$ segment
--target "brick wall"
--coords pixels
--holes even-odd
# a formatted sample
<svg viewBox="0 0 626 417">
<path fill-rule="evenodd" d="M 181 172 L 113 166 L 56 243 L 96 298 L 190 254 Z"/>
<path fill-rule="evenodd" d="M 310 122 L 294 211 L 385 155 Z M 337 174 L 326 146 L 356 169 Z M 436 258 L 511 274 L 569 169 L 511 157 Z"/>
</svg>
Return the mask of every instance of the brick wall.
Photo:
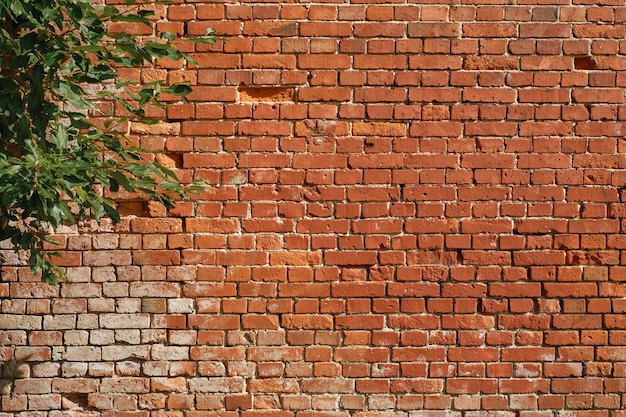
<svg viewBox="0 0 626 417">
<path fill-rule="evenodd" d="M 187 1 L 159 9 L 159 29 L 196 36 L 213 26 L 230 40 L 214 46 L 181 44 L 199 63 L 187 70 L 163 61 L 159 70 L 128 71 L 124 77 L 148 80 L 162 77 L 194 83 L 194 93 L 155 116 L 165 120 L 157 126 L 132 128 L 145 147 L 163 152 L 158 160 L 178 170 L 182 179 L 201 178 L 210 184 L 205 192 L 167 212 L 156 204 L 127 200 L 121 206 L 127 216 L 121 224 L 88 224 L 58 236 L 69 280 L 58 288 L 42 285 L 8 252 L 0 286 L 0 358 L 2 362 L 0 416 L 41 417 L 374 417 L 623 417 L 626 404 L 626 307 L 625 166 L 626 9 L 623 0 L 459 0 L 430 4 L 426 1 L 292 3 L 205 2 Z"/>
</svg>

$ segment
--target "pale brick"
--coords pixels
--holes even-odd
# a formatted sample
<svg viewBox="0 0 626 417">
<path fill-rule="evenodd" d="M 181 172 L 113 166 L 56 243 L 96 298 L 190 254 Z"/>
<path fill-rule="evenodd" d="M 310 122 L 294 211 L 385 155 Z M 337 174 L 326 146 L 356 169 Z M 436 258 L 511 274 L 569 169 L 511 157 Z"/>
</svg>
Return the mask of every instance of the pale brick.
<svg viewBox="0 0 626 417">
<path fill-rule="evenodd" d="M 150 380 L 147 378 L 123 377 L 115 377 L 111 378 L 103 379 L 100 385 L 100 393 L 125 393 L 127 394 L 132 393 L 136 394 L 149 392 Z"/>
<path fill-rule="evenodd" d="M 461 411 L 443 410 L 418 410 L 409 412 L 409 417 L 461 417 Z"/>
<path fill-rule="evenodd" d="M 27 341 L 26 332 L 22 330 L 4 330 L 0 332 L 0 346 L 15 345 L 24 345 Z M 2 322 L 1 315 L 0 316 L 0 323 Z"/>
<path fill-rule="evenodd" d="M 112 267 L 98 267 L 92 268 L 92 276 L 94 282 L 107 282 L 114 281 L 116 276 L 115 275 L 115 268 L 111 266 Z"/>
<path fill-rule="evenodd" d="M 121 298 L 129 296 L 129 284 L 121 282 L 109 283 L 108 282 L 103 284 L 103 296 L 108 297 Z"/>
<path fill-rule="evenodd" d="M 115 338 L 116 342 L 121 343 L 136 345 L 141 343 L 141 332 L 136 329 L 124 329 L 122 330 L 115 330 Z"/>
<path fill-rule="evenodd" d="M 91 236 L 87 235 L 76 235 L 68 237 L 68 249 L 73 250 L 80 250 L 82 251 L 91 249 Z"/>
<path fill-rule="evenodd" d="M 3 300 L 2 304 L 2 308 L 5 313 L 13 314 L 17 315 L 24 314 L 26 311 L 27 300 L 23 299 L 9 299 L 7 300 Z"/>
<path fill-rule="evenodd" d="M 47 378 L 54 377 L 59 375 L 60 365 L 59 363 L 49 362 L 45 362 L 43 363 L 39 363 L 32 366 L 32 376 L 35 378 Z"/>
<path fill-rule="evenodd" d="M 33 330 L 37 330 L 42 329 L 42 318 L 38 316 L 17 315 L 7 314 L 0 314 L 0 328 L 4 330 L 15 329 Z"/>
<path fill-rule="evenodd" d="M 137 377 L 141 376 L 141 369 L 142 367 L 140 363 L 133 361 L 121 361 L 119 362 L 115 362 L 115 370 L 116 368 L 115 375 L 123 377 L 128 376 Z"/>
<path fill-rule="evenodd" d="M 77 317 L 76 329 L 96 329 L 99 327 L 98 320 L 98 315 L 94 314 L 82 314 Z"/>
<path fill-rule="evenodd" d="M 103 328 L 114 329 L 131 329 L 150 328 L 150 317 L 148 314 L 140 313 L 138 314 L 104 314 L 100 315 L 100 323 Z"/>
<path fill-rule="evenodd" d="M 63 340 L 65 345 L 82 346 L 89 344 L 89 332 L 84 330 L 69 330 L 64 332 L 64 336 Z"/>
<path fill-rule="evenodd" d="M 63 356 L 64 360 L 71 361 L 86 362 L 101 361 L 101 348 L 99 347 L 83 346 L 77 347 L 70 346 L 65 349 L 65 353 Z"/>
<path fill-rule="evenodd" d="M 167 339 L 167 331 L 164 329 L 150 329 L 146 330 L 141 330 L 141 343 L 165 343 Z"/>
<path fill-rule="evenodd" d="M 180 296 L 180 287 L 178 283 L 162 282 L 133 282 L 130 286 L 130 297 L 164 297 L 171 298 Z"/>
<path fill-rule="evenodd" d="M 76 315 L 72 314 L 66 315 L 56 315 L 52 316 L 48 315 L 44 316 L 43 325 L 44 330 L 55 330 L 74 329 L 76 325 Z"/>
<path fill-rule="evenodd" d="M 178 314 L 193 313 L 195 312 L 194 303 L 194 299 L 188 299 L 179 298 L 175 299 L 167 299 L 167 312 L 171 314 Z"/>
<path fill-rule="evenodd" d="M 116 307 L 116 313 L 137 313 L 141 312 L 141 299 L 135 298 L 125 298 L 123 299 L 117 300 Z"/>
<path fill-rule="evenodd" d="M 101 284 L 97 283 L 64 283 L 61 288 L 61 296 L 68 298 L 93 298 L 102 296 L 102 288 Z"/>
<path fill-rule="evenodd" d="M 150 376 L 167 376 L 169 373 L 170 364 L 166 361 L 146 361 L 143 366 L 143 371 L 145 375 Z"/>
<path fill-rule="evenodd" d="M 75 283 L 82 282 L 89 282 L 91 275 L 91 268 L 87 267 L 68 267 L 66 270 L 67 278 L 67 282 Z"/>
<path fill-rule="evenodd" d="M 238 392 L 244 392 L 244 378 L 232 377 L 234 378 L 192 378 L 188 380 L 190 392 L 198 392 L 202 393 L 211 392 L 219 393 Z"/>
<path fill-rule="evenodd" d="M 114 330 L 91 330 L 89 336 L 89 344 L 94 345 L 105 345 L 114 344 L 115 340 L 115 334 Z"/>
<path fill-rule="evenodd" d="M 97 250 L 114 249 L 118 248 L 119 242 L 119 235 L 115 234 L 102 234 L 104 235 L 93 236 L 93 248 Z"/>
<path fill-rule="evenodd" d="M 102 359 L 106 361 L 116 361 L 132 359 L 148 360 L 150 356 L 150 346 L 139 345 L 137 346 L 102 346 Z"/>
<path fill-rule="evenodd" d="M 82 377 L 86 375 L 88 370 L 88 364 L 81 362 L 64 362 L 61 367 L 61 375 L 65 378 L 71 378 Z M 54 390 L 54 380 L 53 382 L 53 392 Z"/>
<path fill-rule="evenodd" d="M 88 394 L 88 406 L 95 409 L 100 410 L 111 410 L 113 407 L 113 396 L 106 394 Z"/>
<path fill-rule="evenodd" d="M 197 332 L 193 330 L 182 330 L 180 331 L 170 331 L 169 338 L 169 343 L 175 345 L 195 345 L 197 341 Z"/>
<path fill-rule="evenodd" d="M 170 361 L 185 360 L 189 360 L 189 348 L 181 346 L 172 346 L 152 345 L 151 356 L 152 360 L 165 360 Z"/>
<path fill-rule="evenodd" d="M 135 234 L 121 234 L 120 236 L 119 243 L 120 249 L 141 249 L 141 235 Z"/>
</svg>

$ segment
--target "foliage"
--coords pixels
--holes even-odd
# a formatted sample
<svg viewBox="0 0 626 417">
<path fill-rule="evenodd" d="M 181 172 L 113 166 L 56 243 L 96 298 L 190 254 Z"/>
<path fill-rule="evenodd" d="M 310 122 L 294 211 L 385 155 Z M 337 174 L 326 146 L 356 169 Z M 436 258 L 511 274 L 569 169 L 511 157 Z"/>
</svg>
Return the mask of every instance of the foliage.
<svg viewBox="0 0 626 417">
<path fill-rule="evenodd" d="M 163 86 L 162 82 L 137 85 L 119 82 L 118 69 L 153 65 L 156 58 L 189 59 L 170 43 L 176 37 L 168 32 L 142 40 L 133 34 L 113 33 L 107 27 L 118 22 L 153 27 L 153 13 L 145 3 L 136 6 L 132 0 L 118 7 L 97 4 L 89 0 L 0 0 L 0 241 L 9 240 L 16 251 L 28 250 L 30 268 L 34 274 L 42 273 L 44 281 L 55 284 L 64 272 L 52 263 L 52 254 L 44 250 L 44 243 L 49 239 L 46 232 L 91 216 L 98 220 L 107 215 L 115 221 L 121 220 L 116 203 L 105 190 L 138 193 L 170 206 L 176 198 L 184 198 L 190 187 L 181 185 L 172 170 L 143 157 L 142 150 L 130 142 L 123 129 L 130 122 L 156 123 L 146 118 L 146 106 L 158 105 L 159 93 L 183 96 L 191 91 L 188 85 Z M 90 116 L 98 115 L 97 103 L 112 99 L 118 111 L 103 123 L 96 124 Z M 199 41 L 214 42 L 210 36 Z"/>
</svg>

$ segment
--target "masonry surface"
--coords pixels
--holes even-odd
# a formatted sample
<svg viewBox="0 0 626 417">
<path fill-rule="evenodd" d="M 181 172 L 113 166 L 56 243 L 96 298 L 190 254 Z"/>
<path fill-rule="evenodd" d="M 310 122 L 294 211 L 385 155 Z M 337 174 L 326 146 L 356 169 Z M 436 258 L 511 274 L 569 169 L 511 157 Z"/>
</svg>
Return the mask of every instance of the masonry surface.
<svg viewBox="0 0 626 417">
<path fill-rule="evenodd" d="M 157 69 L 129 70 L 122 75 L 130 80 L 188 80 L 195 88 L 189 97 L 151 115 L 163 121 L 153 126 L 131 126 L 131 133 L 185 181 L 198 177 L 210 184 L 204 192 L 168 211 L 150 202 L 122 199 L 123 222 L 64 229 L 57 237 L 69 280 L 56 288 L 41 283 L 7 250 L 0 285 L 1 417 L 553 417 L 624 417 L 626 405 L 626 244 L 625 228 L 626 134 L 626 8 L 623 0 L 492 0 L 416 1 L 293 3 L 232 1 L 227 3 L 184 1 L 157 8 L 158 29 L 186 36 L 202 35 L 211 26 L 228 39 L 212 46 L 180 42 L 198 64 L 183 68 L 163 60 Z"/>
</svg>

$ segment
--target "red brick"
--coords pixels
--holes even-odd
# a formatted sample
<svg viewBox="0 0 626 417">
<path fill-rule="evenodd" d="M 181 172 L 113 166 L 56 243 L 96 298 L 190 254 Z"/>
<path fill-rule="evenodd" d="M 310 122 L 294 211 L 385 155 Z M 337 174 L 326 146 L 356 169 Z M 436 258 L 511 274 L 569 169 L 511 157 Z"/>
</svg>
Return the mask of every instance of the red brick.
<svg viewBox="0 0 626 417">
<path fill-rule="evenodd" d="M 148 109 L 148 116 L 166 121 L 145 129 L 133 125 L 130 138 L 150 150 L 145 156 L 174 168 L 182 183 L 204 179 L 204 189 L 170 210 L 134 195 L 116 194 L 124 220 L 119 224 L 86 222 L 55 234 L 59 244 L 45 244 L 64 256 L 56 262 L 68 270 L 68 281 L 58 288 L 44 285 L 3 245 L 0 328 L 4 377 L 13 380 L 12 393 L 1 398 L 0 410 L 9 414 L 90 407 L 108 416 L 217 417 L 336 417 L 345 411 L 369 409 L 361 417 L 391 410 L 410 411 L 413 417 L 516 412 L 532 417 L 563 410 L 594 417 L 616 414 L 625 385 L 626 288 L 623 198 L 626 194 L 623 88 L 626 84 L 623 36 L 626 17 L 621 0 L 554 2 L 414 2 L 357 0 L 351 4 L 205 3 L 181 0 L 170 6 L 155 6 L 157 29 L 200 37 L 211 27 L 227 38 L 212 45 L 175 40 L 198 63 L 188 65 L 159 58 L 156 68 L 120 69 L 121 80 L 189 81 L 194 91 L 183 100 L 164 96 L 169 107 Z M 148 343 L 155 359 L 144 367 L 100 361 L 137 351 L 140 359 L 148 358 Z M 115 29 L 150 36 L 152 28 L 117 22 Z M 122 108 L 99 102 L 95 124 Z M 96 378 L 118 372 L 122 380 L 111 383 Z M 253 396 L 244 393 L 243 379 L 252 378 L 249 387 Z M 165 357 L 178 358 L 166 365 L 158 361 Z"/>
</svg>

